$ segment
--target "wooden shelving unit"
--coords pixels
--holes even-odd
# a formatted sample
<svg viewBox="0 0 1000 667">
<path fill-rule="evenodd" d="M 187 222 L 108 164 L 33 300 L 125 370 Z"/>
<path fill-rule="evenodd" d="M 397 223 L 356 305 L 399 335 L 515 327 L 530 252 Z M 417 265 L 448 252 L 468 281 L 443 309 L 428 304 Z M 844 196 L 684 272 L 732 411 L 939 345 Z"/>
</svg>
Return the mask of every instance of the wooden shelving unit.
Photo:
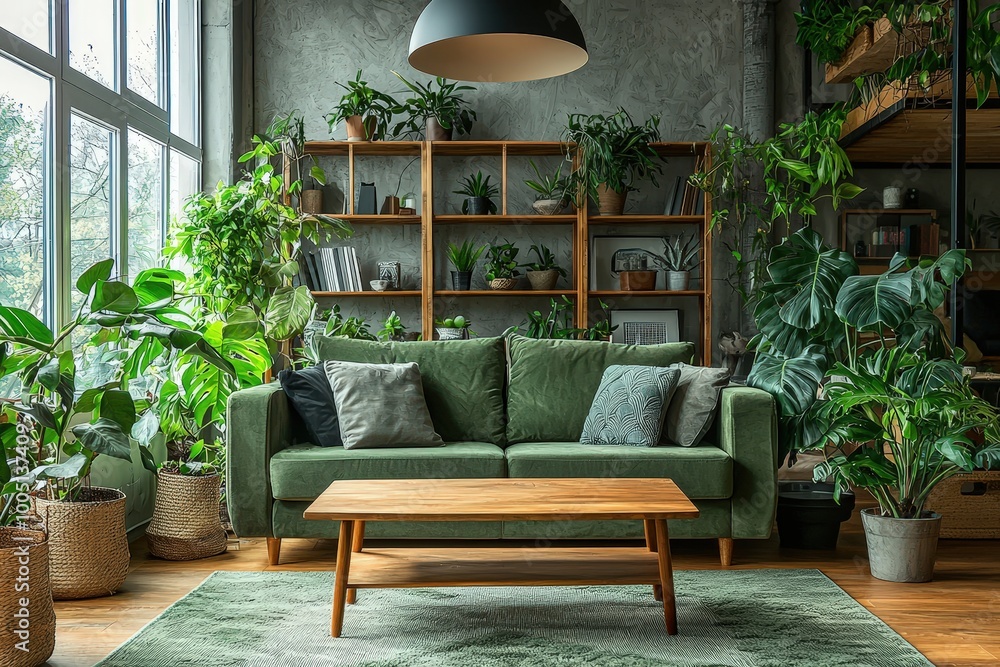
<svg viewBox="0 0 1000 667">
<path fill-rule="evenodd" d="M 601 300 L 616 303 L 639 302 L 645 308 L 657 307 L 667 299 L 693 299 L 697 301 L 700 318 L 700 345 L 704 363 L 711 364 L 712 338 L 712 268 L 711 201 L 706 198 L 704 215 L 671 216 L 648 214 L 601 216 L 583 207 L 566 214 L 545 216 L 511 210 L 508 205 L 508 159 L 512 157 L 564 156 L 573 148 L 559 142 L 500 141 L 406 142 L 338 142 L 322 141 L 306 143 L 306 153 L 319 157 L 338 157 L 348 159 L 348 211 L 347 215 L 329 214 L 357 225 L 419 225 L 421 232 L 421 289 L 380 292 L 313 292 L 320 299 L 374 299 L 417 298 L 421 299 L 422 331 L 425 340 L 433 339 L 435 307 L 441 299 L 488 299 L 501 307 L 505 298 L 548 300 L 565 296 L 574 300 L 576 326 L 588 327 L 591 301 Z M 522 225 L 540 225 L 565 227 L 572 241 L 571 287 L 552 290 L 476 291 L 454 291 L 435 284 L 435 264 L 439 259 L 435 244 L 435 229 L 439 226 L 492 225 L 500 229 Z M 702 243 L 701 288 L 682 291 L 625 292 L 591 290 L 588 257 L 593 227 L 603 234 L 615 227 L 628 225 L 668 229 L 678 225 L 697 226 Z M 421 158 L 421 214 L 407 216 L 355 215 L 353 198 L 356 190 L 355 159 L 364 156 Z M 434 209 L 435 159 L 484 156 L 500 157 L 500 214 L 485 216 L 438 214 Z M 654 145 L 657 152 L 665 158 L 701 158 L 711 165 L 710 145 L 706 142 L 671 142 Z M 512 323 L 522 320 L 522 312 L 512 316 Z"/>
</svg>

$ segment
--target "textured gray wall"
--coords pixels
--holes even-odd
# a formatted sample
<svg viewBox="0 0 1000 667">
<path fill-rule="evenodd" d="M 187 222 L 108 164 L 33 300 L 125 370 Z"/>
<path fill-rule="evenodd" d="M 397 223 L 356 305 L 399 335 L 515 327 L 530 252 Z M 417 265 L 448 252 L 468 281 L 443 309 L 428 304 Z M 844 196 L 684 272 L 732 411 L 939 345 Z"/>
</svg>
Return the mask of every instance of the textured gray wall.
<svg viewBox="0 0 1000 667">
<path fill-rule="evenodd" d="M 591 51 L 591 62 L 578 73 L 546 81 L 511 84 L 482 84 L 468 98 L 480 114 L 472 139 L 558 140 L 568 112 L 605 113 L 623 105 L 638 120 L 654 113 L 662 115 L 661 129 L 666 140 L 700 140 L 722 119 L 738 123 L 742 82 L 741 42 L 742 18 L 738 3 L 728 0 L 568 0 L 583 28 Z M 342 94 L 335 82 L 350 79 L 360 67 L 374 86 L 395 94 L 403 88 L 391 73 L 394 68 L 408 78 L 428 79 L 410 68 L 406 61 L 410 28 L 426 2 L 419 0 L 302 0 L 292 2 L 257 0 L 255 34 L 255 111 L 257 128 L 264 128 L 275 113 L 297 108 L 305 114 L 307 134 L 312 140 L 330 137 L 323 117 Z M 476 321 L 479 334 L 494 334 L 522 321 L 525 310 L 544 307 L 543 299 L 490 299 L 475 303 L 465 298 L 454 305 Z M 570 248 L 565 230 L 535 227 L 469 227 L 451 229 L 439 242 L 466 232 L 482 241 L 509 238 L 526 252 L 531 243 L 548 244 L 568 265 Z M 410 272 L 410 287 L 417 287 L 418 243 L 398 231 L 367 229 L 354 243 L 371 264 L 382 258 L 399 259 Z M 499 160 L 484 159 L 448 165 L 435 176 L 438 211 L 457 205 L 450 193 L 458 177 L 480 168 L 499 179 Z M 403 163 L 366 166 L 361 178 L 378 182 L 379 199 L 393 192 Z M 511 165 L 511 211 L 526 210 L 531 199 L 521 183 L 527 164 Z M 649 187 L 631 199 L 630 210 L 660 212 L 667 192 Z M 384 318 L 388 302 L 341 303 L 344 310 L 368 317 Z M 727 326 L 725 313 L 731 302 L 726 286 L 716 285 L 717 329 Z M 414 301 L 394 304 L 413 329 L 419 328 L 418 304 Z M 413 166 L 404 175 L 400 193 L 419 189 L 419 167 Z M 343 182 L 344 161 L 324 163 L 335 183 Z M 340 188 L 327 188 L 328 208 L 339 212 Z M 624 307 L 679 306 L 649 299 Z M 447 268 L 439 255 L 438 285 L 444 285 Z M 345 137 L 341 128 L 333 138 Z"/>
</svg>

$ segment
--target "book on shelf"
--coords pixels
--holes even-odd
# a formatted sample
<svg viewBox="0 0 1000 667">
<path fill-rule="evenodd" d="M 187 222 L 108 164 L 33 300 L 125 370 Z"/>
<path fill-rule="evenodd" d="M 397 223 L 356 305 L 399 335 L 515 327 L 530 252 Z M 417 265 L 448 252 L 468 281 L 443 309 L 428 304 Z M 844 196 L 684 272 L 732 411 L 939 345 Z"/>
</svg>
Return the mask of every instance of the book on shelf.
<svg viewBox="0 0 1000 667">
<path fill-rule="evenodd" d="M 351 247 L 340 247 L 334 248 L 324 247 L 306 255 L 307 264 L 311 263 L 313 275 L 312 280 L 312 287 L 313 291 L 336 292 L 360 292 L 364 290 L 358 257 L 355 249 Z"/>
<path fill-rule="evenodd" d="M 689 178 L 684 181 L 683 197 L 678 215 L 689 216 L 699 215 L 704 213 L 704 194 Z M 699 156 L 695 159 L 694 173 L 700 172 L 703 168 L 704 162 L 703 157 Z"/>
</svg>

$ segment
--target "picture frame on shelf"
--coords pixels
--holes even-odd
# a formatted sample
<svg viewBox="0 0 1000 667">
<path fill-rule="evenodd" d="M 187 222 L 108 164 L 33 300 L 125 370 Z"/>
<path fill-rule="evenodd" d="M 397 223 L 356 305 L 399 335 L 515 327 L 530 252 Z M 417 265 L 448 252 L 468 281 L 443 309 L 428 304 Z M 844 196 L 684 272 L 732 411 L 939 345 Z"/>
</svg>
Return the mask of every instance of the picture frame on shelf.
<svg viewBox="0 0 1000 667">
<path fill-rule="evenodd" d="M 614 331 L 612 335 L 612 342 L 634 345 L 649 345 L 680 342 L 681 320 L 680 310 L 674 309 L 649 309 L 635 310 L 610 310 L 610 323 Z"/>
<path fill-rule="evenodd" d="M 649 259 L 644 255 L 638 254 L 634 257 L 620 251 L 634 248 L 647 251 L 657 255 L 663 255 L 663 241 L 661 236 L 593 236 L 591 240 L 590 271 L 590 281 L 591 289 L 599 291 L 620 291 L 620 281 L 617 272 L 628 270 L 644 270 L 630 264 L 631 259 Z M 646 270 L 657 271 L 655 290 L 666 290 L 666 274 L 660 267 L 647 263 Z"/>
</svg>

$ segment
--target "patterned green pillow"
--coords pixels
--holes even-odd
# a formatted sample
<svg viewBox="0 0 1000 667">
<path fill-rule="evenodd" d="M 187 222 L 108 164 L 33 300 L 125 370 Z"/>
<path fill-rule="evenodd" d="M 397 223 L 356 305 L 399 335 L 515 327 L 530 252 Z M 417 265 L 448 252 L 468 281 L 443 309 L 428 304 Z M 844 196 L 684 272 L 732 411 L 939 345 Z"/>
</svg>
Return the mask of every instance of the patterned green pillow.
<svg viewBox="0 0 1000 667">
<path fill-rule="evenodd" d="M 680 371 L 676 369 L 647 366 L 612 365 L 606 369 L 584 425 L 581 440 L 582 444 L 652 447 L 659 443 L 665 414 L 680 377 Z"/>
</svg>

